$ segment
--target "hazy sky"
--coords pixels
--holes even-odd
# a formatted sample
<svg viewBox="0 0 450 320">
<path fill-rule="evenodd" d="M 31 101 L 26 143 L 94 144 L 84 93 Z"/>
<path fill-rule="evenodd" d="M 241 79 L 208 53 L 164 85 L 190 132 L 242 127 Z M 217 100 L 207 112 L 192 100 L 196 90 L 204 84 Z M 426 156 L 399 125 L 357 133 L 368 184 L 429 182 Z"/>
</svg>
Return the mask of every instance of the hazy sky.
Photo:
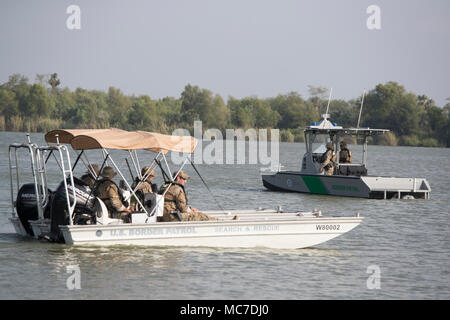
<svg viewBox="0 0 450 320">
<path fill-rule="evenodd" d="M 230 95 L 238 98 L 253 95 L 263 98 L 295 90 L 308 98 L 308 85 L 333 87 L 333 98 L 350 99 L 360 96 L 364 88 L 371 90 L 379 83 L 397 81 L 415 94 L 427 94 L 443 107 L 450 95 L 450 0 L 388 0 L 340 0 L 305 1 L 293 0 L 168 0 L 164 1 L 58 0 L 1 0 L 0 5 L 0 83 L 5 82 L 12 73 L 21 73 L 34 82 L 36 74 L 58 73 L 62 87 L 107 90 L 109 86 L 119 87 L 126 94 L 147 94 L 154 98 L 169 96 L 179 97 L 186 84 L 197 85 L 219 94 L 226 100 Z M 65 10 L 73 3 L 81 8 L 81 30 L 69 30 L 65 23 L 70 16 Z M 370 5 L 377 5 L 381 10 L 381 30 L 369 30 L 365 24 L 370 15 L 365 11 Z"/>
</svg>

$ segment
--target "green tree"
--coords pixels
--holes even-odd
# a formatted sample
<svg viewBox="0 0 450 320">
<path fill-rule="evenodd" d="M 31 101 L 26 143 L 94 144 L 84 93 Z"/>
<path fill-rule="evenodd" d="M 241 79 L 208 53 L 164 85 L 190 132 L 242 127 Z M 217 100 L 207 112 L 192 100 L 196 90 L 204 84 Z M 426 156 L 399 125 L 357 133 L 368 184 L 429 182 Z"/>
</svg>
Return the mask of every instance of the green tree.
<svg viewBox="0 0 450 320">
<path fill-rule="evenodd" d="M 18 115 L 19 111 L 18 104 L 18 100 L 17 102 L 15 94 L 13 91 L 5 89 L 0 89 L 0 115 L 1 115 L 5 116 L 7 120 L 8 119 L 12 116 Z"/>
<path fill-rule="evenodd" d="M 360 104 L 356 109 L 356 101 L 347 102 L 343 100 L 331 100 L 329 108 L 330 120 L 336 123 L 341 126 L 346 127 L 356 127 L 359 114 L 359 110 Z"/>
<path fill-rule="evenodd" d="M 410 135 L 417 135 L 420 131 L 419 125 L 422 114 L 421 110 L 417 103 L 417 97 L 411 93 L 407 93 L 404 87 L 395 82 L 387 82 L 389 83 L 377 85 L 375 89 L 369 92 L 366 97 L 364 105 L 364 111 L 362 117 L 362 121 L 365 126 L 376 128 L 385 128 L 393 130 L 397 136 Z"/>
<path fill-rule="evenodd" d="M 311 102 L 315 109 L 317 113 L 321 115 L 322 114 L 326 112 L 326 108 L 328 95 L 329 93 L 329 89 L 324 87 L 308 85 L 308 92 L 310 95 L 309 101 Z"/>
<path fill-rule="evenodd" d="M 53 112 L 55 108 L 55 104 L 53 99 L 49 96 L 46 90 L 40 83 L 37 83 L 32 85 L 29 91 L 29 94 L 27 98 L 27 106 L 26 113 L 32 115 L 44 118 L 48 118 Z"/>
<path fill-rule="evenodd" d="M 204 128 L 225 128 L 229 120 L 229 111 L 223 100 L 219 95 L 215 95 L 210 91 L 206 89 L 202 89 L 197 86 L 192 86 L 188 84 L 181 95 L 182 102 L 181 105 L 181 121 L 192 127 L 194 120 L 202 120 Z"/>
<path fill-rule="evenodd" d="M 122 125 L 126 126 L 127 121 L 127 116 L 131 107 L 130 99 L 121 92 L 121 90 L 113 87 L 109 87 L 107 100 L 108 110 L 110 121 L 111 126 L 116 127 L 121 127 Z"/>
<path fill-rule="evenodd" d="M 49 81 L 48 82 L 52 88 L 53 89 L 57 87 L 60 83 L 60 79 L 59 81 L 57 73 L 53 73 L 50 77 Z"/>
<path fill-rule="evenodd" d="M 312 122 L 319 120 L 319 115 L 314 106 L 311 102 L 305 101 L 298 93 L 294 92 L 289 93 L 284 95 L 279 95 L 275 98 L 267 99 L 272 109 L 278 112 L 282 119 L 278 123 L 278 128 L 291 128 L 304 127 L 308 125 Z"/>
<path fill-rule="evenodd" d="M 28 83 L 28 78 L 25 77 L 19 74 L 14 74 L 9 77 L 9 81 L 2 85 L 1 88 L 14 92 L 16 101 L 18 102 L 18 108 L 21 115 L 30 116 L 27 109 L 28 107 L 28 97 L 30 86 Z"/>
<path fill-rule="evenodd" d="M 239 100 L 229 96 L 228 102 L 228 106 L 230 110 L 231 114 L 231 122 L 233 126 L 240 128 L 246 129 L 255 127 L 255 120 L 253 112 L 252 98 L 246 98 Z"/>
<path fill-rule="evenodd" d="M 77 88 L 74 93 L 75 104 L 76 108 L 72 109 L 74 113 L 70 115 L 74 125 L 78 127 L 85 128 L 91 128 L 96 126 L 97 115 L 98 109 L 95 100 L 88 90 L 84 90 L 86 89 Z"/>
</svg>

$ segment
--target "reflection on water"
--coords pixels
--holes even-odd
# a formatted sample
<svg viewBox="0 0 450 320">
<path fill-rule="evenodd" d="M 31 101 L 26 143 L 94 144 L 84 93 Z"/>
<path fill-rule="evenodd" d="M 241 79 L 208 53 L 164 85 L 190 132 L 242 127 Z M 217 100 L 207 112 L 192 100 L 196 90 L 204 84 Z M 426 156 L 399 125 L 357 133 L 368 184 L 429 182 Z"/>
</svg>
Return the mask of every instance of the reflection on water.
<svg viewBox="0 0 450 320">
<path fill-rule="evenodd" d="M 114 246 L 109 247 L 50 244 L 17 236 L 8 220 L 10 214 L 9 175 L 7 152 L 0 153 L 0 181 L 7 181 L 0 189 L 0 299 L 249 299 L 450 299 L 449 254 L 450 243 L 448 218 L 450 203 L 448 184 L 450 177 L 449 149 L 370 146 L 368 156 L 369 173 L 384 175 L 426 177 L 432 186 L 431 200 L 395 200 L 387 201 L 274 192 L 263 189 L 259 165 L 197 165 L 214 196 L 224 209 L 276 208 L 279 204 L 286 210 L 305 210 L 320 209 L 324 215 L 353 216 L 358 212 L 365 218 L 361 225 L 344 235 L 312 248 L 296 250 L 278 250 L 263 248 L 247 249 L 170 247 Z M 205 210 L 220 209 L 191 167 L 185 169 L 192 178 L 187 185 L 190 205 Z M 305 144 L 280 143 L 280 160 L 286 169 L 297 169 Z M 367 268 L 373 265 L 379 266 L 381 273 L 381 290 L 369 290 L 366 285 L 368 276 Z M 68 290 L 66 282 L 71 273 L 67 273 L 67 266 L 79 265 L 81 276 L 81 290 Z M 0 133 L 0 150 L 6 150 L 9 142 L 23 139 L 18 133 Z M 48 168 L 53 189 L 60 182 L 56 168 Z M 360 155 L 359 146 L 350 146 L 355 158 Z M 36 134 L 31 138 L 41 144 L 42 135 Z M 143 153 L 138 156 L 143 163 L 149 158 Z M 156 183 L 161 184 L 161 177 L 156 177 Z M 80 169 L 76 173 L 80 175 L 85 171 Z M 122 157 L 117 152 L 113 156 Z"/>
</svg>

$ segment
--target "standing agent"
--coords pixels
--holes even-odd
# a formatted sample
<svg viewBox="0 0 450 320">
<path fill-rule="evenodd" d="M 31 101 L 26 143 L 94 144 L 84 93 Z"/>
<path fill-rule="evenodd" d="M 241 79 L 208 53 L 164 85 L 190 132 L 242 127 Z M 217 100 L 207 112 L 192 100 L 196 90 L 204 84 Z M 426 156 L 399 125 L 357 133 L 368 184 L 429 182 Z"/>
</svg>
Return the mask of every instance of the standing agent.
<svg viewBox="0 0 450 320">
<path fill-rule="evenodd" d="M 336 154 L 334 151 L 333 143 L 332 142 L 328 142 L 326 146 L 327 149 L 325 153 L 322 155 L 321 160 L 321 165 L 319 170 L 320 174 L 323 170 L 325 175 L 333 175 L 336 161 Z"/>
<path fill-rule="evenodd" d="M 165 194 L 164 199 L 164 212 L 161 221 L 165 222 L 180 221 L 195 221 L 218 220 L 205 214 L 200 212 L 198 209 L 188 206 L 184 186 L 187 181 L 189 177 L 184 171 L 180 171 L 177 176 L 176 176 L 176 172 L 172 175 L 177 178 L 175 180 Z M 162 187 L 160 192 L 163 193 L 166 188 Z"/>
<path fill-rule="evenodd" d="M 130 214 L 131 210 L 127 208 L 127 204 L 123 197 L 118 186 L 112 180 L 116 175 L 112 167 L 106 166 L 102 171 L 100 175 L 103 177 L 97 184 L 94 190 L 94 195 L 100 198 L 105 204 L 110 214 L 110 218 L 119 218 L 126 222 L 130 222 Z"/>
<path fill-rule="evenodd" d="M 351 163 L 352 161 L 352 156 L 351 151 L 347 148 L 347 144 L 345 141 L 341 141 L 340 143 L 339 162 L 340 163 Z"/>
</svg>

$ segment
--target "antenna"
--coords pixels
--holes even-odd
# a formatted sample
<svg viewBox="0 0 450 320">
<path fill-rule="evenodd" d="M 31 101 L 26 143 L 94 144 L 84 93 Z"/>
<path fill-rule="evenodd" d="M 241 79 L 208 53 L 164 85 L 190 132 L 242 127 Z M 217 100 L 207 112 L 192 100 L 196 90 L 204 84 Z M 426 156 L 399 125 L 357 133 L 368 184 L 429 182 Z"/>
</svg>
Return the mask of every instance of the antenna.
<svg viewBox="0 0 450 320">
<path fill-rule="evenodd" d="M 357 128 L 359 128 L 360 121 L 362 110 L 364 99 L 365 94 L 366 90 L 364 89 L 363 95 L 362 98 L 360 110 L 358 119 Z"/>
<path fill-rule="evenodd" d="M 330 88 L 330 93 L 327 106 L 326 113 L 324 114 L 328 115 L 328 112 L 331 99 L 332 92 L 332 88 Z"/>
</svg>

